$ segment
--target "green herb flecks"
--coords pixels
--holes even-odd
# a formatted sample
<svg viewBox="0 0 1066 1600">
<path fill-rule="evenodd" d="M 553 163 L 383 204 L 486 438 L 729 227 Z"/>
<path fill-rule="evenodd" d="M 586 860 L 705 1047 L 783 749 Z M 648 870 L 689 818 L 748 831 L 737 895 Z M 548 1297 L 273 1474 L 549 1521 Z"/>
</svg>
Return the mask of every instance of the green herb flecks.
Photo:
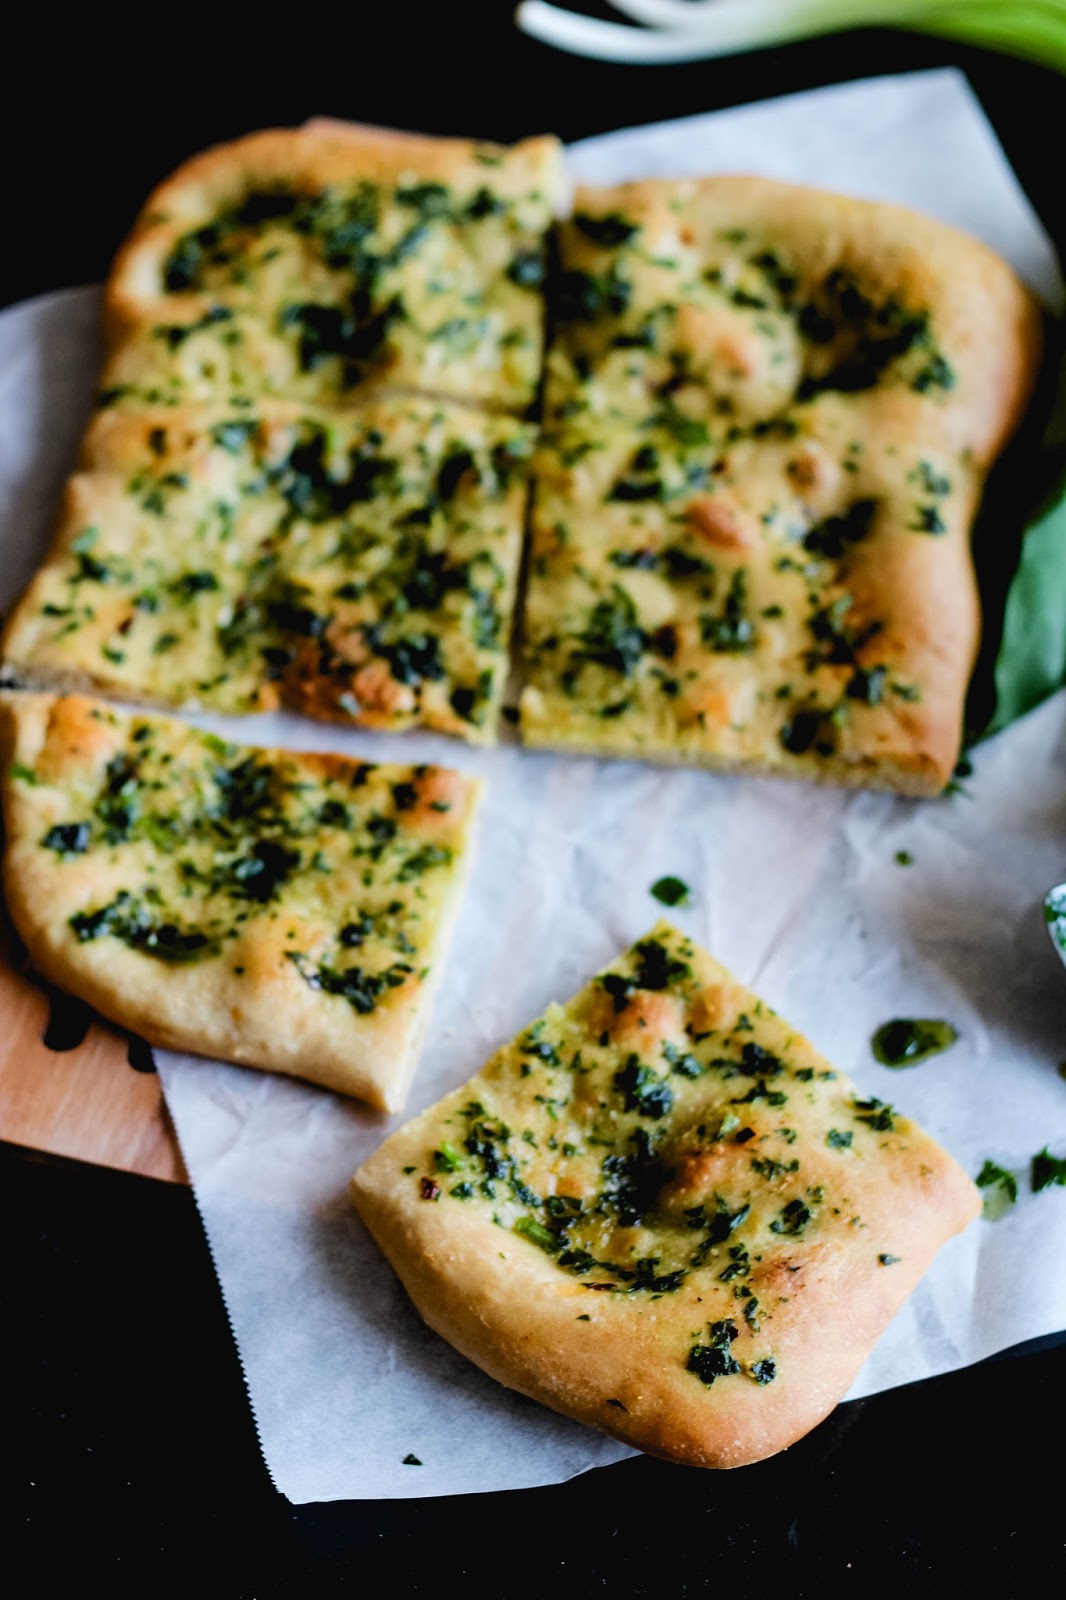
<svg viewBox="0 0 1066 1600">
<path fill-rule="evenodd" d="M 694 1344 L 690 1349 L 685 1368 L 699 1378 L 702 1383 L 709 1387 L 719 1378 L 739 1374 L 742 1369 L 732 1354 L 731 1346 L 738 1336 L 737 1324 L 729 1318 L 708 1324 L 708 1336 L 706 1342 Z"/>
<path fill-rule="evenodd" d="M 674 1104 L 674 1095 L 668 1085 L 649 1067 L 641 1063 L 635 1054 L 631 1054 L 623 1068 L 615 1074 L 613 1081 L 614 1088 L 623 1095 L 625 1109 L 656 1121 L 668 1114 Z"/>
<path fill-rule="evenodd" d="M 869 536 L 878 503 L 870 498 L 853 502 L 846 512 L 828 518 L 813 526 L 803 538 L 804 548 L 813 554 L 834 560 L 840 560 L 854 545 L 863 541 Z"/>
<path fill-rule="evenodd" d="M 671 907 L 686 906 L 691 904 L 691 892 L 689 886 L 677 876 L 668 875 L 658 879 L 651 887 L 650 892 L 661 904 Z"/>
<path fill-rule="evenodd" d="M 605 248 L 617 248 L 628 243 L 639 230 L 639 226 L 617 212 L 595 216 L 577 211 L 571 220 L 574 227 L 594 243 Z"/>
<path fill-rule="evenodd" d="M 87 851 L 91 837 L 91 824 L 84 822 L 54 825 L 41 839 L 42 847 L 53 851 L 62 856 L 82 854 Z"/>
<path fill-rule="evenodd" d="M 516 1220 L 513 1231 L 526 1238 L 551 1255 L 557 1254 L 561 1248 L 562 1242 L 559 1235 L 535 1219 L 527 1216 L 522 1216 Z"/>
<path fill-rule="evenodd" d="M 1053 1156 L 1046 1145 L 1039 1153 L 1033 1156 L 1030 1169 L 1030 1181 L 1032 1193 L 1040 1192 L 1054 1185 L 1066 1187 L 1066 1157 Z"/>
<path fill-rule="evenodd" d="M 326 965 L 315 966 L 299 953 L 288 952 L 288 958 L 293 961 L 304 980 L 310 987 L 344 999 L 359 1013 L 366 1015 L 374 1011 L 383 997 L 391 990 L 404 984 L 415 969 L 409 963 L 396 962 L 382 972 L 371 973 L 358 966 L 341 969 Z"/>
<path fill-rule="evenodd" d="M 852 1103 L 857 1119 L 875 1132 L 889 1132 L 894 1130 L 896 1114 L 895 1109 L 875 1096 L 864 1099 L 853 1097 Z"/>
<path fill-rule="evenodd" d="M 743 653 L 754 649 L 756 641 L 755 627 L 748 613 L 747 575 L 744 569 L 738 569 L 734 574 L 719 615 L 701 614 L 699 620 L 701 640 L 711 650 L 721 653 Z"/>
<path fill-rule="evenodd" d="M 1018 1196 L 1018 1183 L 1014 1173 L 990 1159 L 986 1158 L 975 1180 L 979 1188 L 987 1190 L 983 1204 L 983 1214 L 986 1220 L 999 1220 L 1015 1203 Z"/>
<path fill-rule="evenodd" d="M 135 950 L 170 964 L 182 964 L 197 961 L 218 953 L 222 937 L 195 927 L 188 927 L 176 921 L 158 917 L 143 903 L 137 900 L 127 891 L 120 891 L 113 901 L 94 911 L 77 913 L 69 919 L 69 925 L 80 943 L 91 942 L 104 937 L 115 937 Z"/>
</svg>

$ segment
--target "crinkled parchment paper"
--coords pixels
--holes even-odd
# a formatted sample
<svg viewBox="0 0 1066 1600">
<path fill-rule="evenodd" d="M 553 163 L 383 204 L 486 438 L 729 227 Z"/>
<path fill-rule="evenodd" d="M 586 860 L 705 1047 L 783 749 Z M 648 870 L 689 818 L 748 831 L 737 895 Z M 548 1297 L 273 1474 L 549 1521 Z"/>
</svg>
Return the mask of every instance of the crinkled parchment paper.
<svg viewBox="0 0 1066 1600">
<path fill-rule="evenodd" d="M 479 753 L 439 738 L 361 735 L 277 715 L 235 723 L 197 718 L 233 738 L 340 750 L 372 759 L 444 761 L 489 779 L 473 872 L 408 1110 L 413 1113 L 474 1073 L 494 1048 L 647 929 L 660 911 L 647 889 L 661 874 L 680 874 L 693 888 L 693 905 L 675 919 L 804 1031 L 864 1088 L 915 1116 L 975 1174 L 987 1155 L 1021 1173 L 1044 1143 L 1066 1152 L 1066 1086 L 1055 1070 L 1066 1052 L 1066 978 L 1042 926 L 1041 894 L 1066 874 L 1066 696 L 1061 695 L 978 751 L 967 795 L 926 803 L 765 781 L 500 749 Z M 277 1485 L 292 1501 L 417 1496 L 506 1489 L 555 1482 L 632 1452 L 495 1385 L 424 1328 L 348 1204 L 347 1179 L 395 1123 L 314 1087 L 169 1053 L 158 1061 L 232 1322 L 267 1463 Z M 660 173 L 743 169 L 914 204 L 988 239 L 1054 304 L 1060 287 L 1052 251 L 962 77 L 940 72 L 866 82 L 584 142 L 572 151 L 575 172 L 594 183 Z M 1020 1202 L 998 1223 L 979 1222 L 948 1247 L 871 1357 L 852 1393 L 866 1394 L 959 1367 L 1014 1343 L 1066 1327 L 1066 1188 L 1032 1196 L 1023 1180 Z M 0 316 L 0 604 L 8 605 L 39 558 L 93 385 L 97 294 L 86 289 L 29 303 Z M 959 1044 L 934 1062 L 897 1074 L 873 1063 L 868 1040 L 877 1025 L 897 1015 L 946 1017 L 960 1030 Z"/>
</svg>

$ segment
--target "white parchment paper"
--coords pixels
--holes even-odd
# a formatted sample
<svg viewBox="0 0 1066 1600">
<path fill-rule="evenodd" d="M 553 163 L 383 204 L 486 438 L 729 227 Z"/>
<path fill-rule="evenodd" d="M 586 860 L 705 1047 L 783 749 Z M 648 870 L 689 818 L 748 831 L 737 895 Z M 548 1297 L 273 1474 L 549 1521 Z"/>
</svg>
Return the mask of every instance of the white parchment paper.
<svg viewBox="0 0 1066 1600">
<path fill-rule="evenodd" d="M 407 1114 L 471 1076 L 495 1048 L 649 927 L 660 911 L 647 889 L 663 873 L 680 874 L 693 888 L 693 906 L 675 919 L 786 1015 L 864 1088 L 915 1116 L 975 1174 L 988 1155 L 1022 1175 L 1043 1144 L 1066 1153 L 1066 1086 L 1055 1070 L 1066 1053 L 1066 979 L 1041 922 L 1041 894 L 1066 875 L 1066 694 L 978 750 L 967 796 L 922 803 L 763 781 L 505 749 L 479 753 L 437 737 L 358 734 L 282 716 L 196 720 L 236 739 L 340 750 L 372 759 L 444 761 L 489 779 L 472 875 Z M 322 1090 L 201 1059 L 166 1054 L 158 1062 L 228 1306 L 267 1463 L 277 1485 L 293 1501 L 470 1493 L 552 1483 L 632 1452 L 495 1385 L 424 1328 L 348 1204 L 347 1178 L 396 1123 Z M 867 82 L 585 142 L 573 151 L 575 170 L 591 182 L 677 171 L 750 170 L 915 204 L 972 230 L 1004 252 L 1050 303 L 1060 294 L 1053 253 L 963 79 L 952 72 Z M 872 1355 L 852 1394 L 866 1394 L 962 1366 L 1022 1340 L 1066 1328 L 1066 1188 L 1031 1196 L 1023 1177 L 1018 1205 L 998 1223 L 980 1222 L 948 1247 Z M 31 302 L 0 315 L 0 607 L 9 605 L 44 550 L 61 479 L 71 463 L 95 375 L 97 291 L 80 290 Z M 961 1031 L 958 1045 L 936 1061 L 896 1074 L 873 1063 L 868 1042 L 877 1025 L 896 1015 L 946 1017 Z"/>
</svg>

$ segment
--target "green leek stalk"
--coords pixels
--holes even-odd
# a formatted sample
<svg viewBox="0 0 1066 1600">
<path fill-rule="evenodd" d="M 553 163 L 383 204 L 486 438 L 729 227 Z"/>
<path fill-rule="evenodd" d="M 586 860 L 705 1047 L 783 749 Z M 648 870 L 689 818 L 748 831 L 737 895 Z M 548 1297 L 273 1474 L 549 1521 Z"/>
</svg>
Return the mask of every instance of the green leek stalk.
<svg viewBox="0 0 1066 1600">
<path fill-rule="evenodd" d="M 834 32 L 870 27 L 894 27 L 933 34 L 1023 57 L 1066 73 L 1066 0 L 877 0 L 688 0 L 612 0 L 616 10 L 647 27 L 635 28 L 568 12 L 543 0 L 522 0 L 515 15 L 518 26 L 534 37 L 572 53 L 604 60 L 642 64 L 681 62 L 733 54 Z"/>
</svg>

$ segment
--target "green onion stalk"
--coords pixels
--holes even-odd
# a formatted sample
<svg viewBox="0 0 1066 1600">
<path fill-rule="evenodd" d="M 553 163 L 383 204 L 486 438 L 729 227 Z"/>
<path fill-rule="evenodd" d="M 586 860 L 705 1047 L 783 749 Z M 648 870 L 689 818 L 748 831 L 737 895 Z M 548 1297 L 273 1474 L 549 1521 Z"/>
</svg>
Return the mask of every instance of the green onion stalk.
<svg viewBox="0 0 1066 1600">
<path fill-rule="evenodd" d="M 633 64 L 675 63 L 729 55 L 835 32 L 871 27 L 891 27 L 927 33 L 1026 58 L 1066 74 L 1066 0 L 1030 0 L 1008 4 L 1001 0 L 803 0 L 610 0 L 615 10 L 642 26 L 638 28 L 572 13 L 542 0 L 521 0 L 516 13 L 518 27 L 541 41 L 582 56 Z"/>
</svg>

